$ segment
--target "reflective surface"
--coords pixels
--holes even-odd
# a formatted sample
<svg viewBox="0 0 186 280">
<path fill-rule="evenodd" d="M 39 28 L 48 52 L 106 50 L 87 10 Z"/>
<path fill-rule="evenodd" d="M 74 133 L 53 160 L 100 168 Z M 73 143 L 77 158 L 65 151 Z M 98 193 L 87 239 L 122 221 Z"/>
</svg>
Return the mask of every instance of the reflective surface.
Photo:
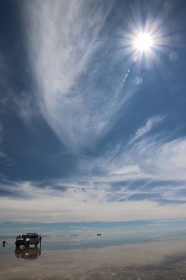
<svg viewBox="0 0 186 280">
<path fill-rule="evenodd" d="M 14 279 L 41 279 L 50 280 L 60 279 L 64 280 L 71 279 L 139 279 L 186 279 L 186 238 L 178 238 L 180 239 L 159 240 L 144 243 L 140 241 L 133 244 L 128 244 L 109 246 L 86 247 L 79 249 L 60 249 L 60 245 L 61 241 L 56 241 L 54 248 L 58 246 L 59 250 L 46 248 L 53 243 L 46 239 L 43 240 L 42 247 L 26 249 L 21 249 L 15 250 L 13 241 L 6 246 L 0 249 L 0 255 L 1 259 L 0 266 L 0 279 L 7 280 Z M 98 242 L 101 244 L 101 238 Z"/>
<path fill-rule="evenodd" d="M 39 255 L 40 257 L 41 253 L 41 249 L 40 247 L 30 248 L 23 248 L 19 247 L 21 248 L 16 248 L 14 252 L 16 257 L 19 259 L 19 258 L 23 258 L 28 260 L 32 260 L 38 258 Z"/>
</svg>

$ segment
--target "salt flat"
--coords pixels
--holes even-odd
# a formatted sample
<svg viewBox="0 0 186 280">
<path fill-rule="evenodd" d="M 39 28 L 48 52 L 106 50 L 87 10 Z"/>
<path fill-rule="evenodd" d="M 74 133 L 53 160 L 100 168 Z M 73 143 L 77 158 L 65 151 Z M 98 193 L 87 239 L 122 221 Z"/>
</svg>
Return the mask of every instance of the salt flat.
<svg viewBox="0 0 186 280">
<path fill-rule="evenodd" d="M 41 251 L 32 252 L 29 257 L 29 252 L 16 255 L 13 245 L 1 249 L 0 274 L 0 279 L 7 280 L 21 280 L 25 279 L 48 280 L 62 279 L 60 280 L 81 279 L 87 280 L 98 279 L 182 279 L 186 279 L 186 239 L 182 239 L 176 240 L 175 239 L 136 244 L 128 244 L 117 246 L 109 246 L 101 248 L 69 249 L 71 250 L 51 250 L 41 249 Z"/>
</svg>

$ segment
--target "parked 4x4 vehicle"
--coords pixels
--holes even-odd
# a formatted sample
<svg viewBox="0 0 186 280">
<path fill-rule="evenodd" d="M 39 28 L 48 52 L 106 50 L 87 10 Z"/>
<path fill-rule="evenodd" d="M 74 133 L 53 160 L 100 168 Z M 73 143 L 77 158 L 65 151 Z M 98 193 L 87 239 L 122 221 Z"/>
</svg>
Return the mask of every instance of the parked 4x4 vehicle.
<svg viewBox="0 0 186 280">
<path fill-rule="evenodd" d="M 30 245 L 34 245 L 36 247 L 40 242 L 41 244 L 41 236 L 40 236 L 36 233 L 27 233 L 22 235 L 20 235 L 16 237 L 16 241 L 15 244 L 18 249 L 20 246 L 29 247 Z"/>
</svg>

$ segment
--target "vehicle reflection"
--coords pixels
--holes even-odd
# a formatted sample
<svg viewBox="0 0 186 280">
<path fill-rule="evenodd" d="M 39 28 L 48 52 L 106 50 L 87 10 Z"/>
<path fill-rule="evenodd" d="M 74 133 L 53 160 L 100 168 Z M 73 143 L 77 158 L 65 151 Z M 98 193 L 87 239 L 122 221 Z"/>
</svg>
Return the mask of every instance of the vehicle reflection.
<svg viewBox="0 0 186 280">
<path fill-rule="evenodd" d="M 41 248 L 40 246 L 38 247 L 32 248 L 28 247 L 24 248 L 16 248 L 14 252 L 16 257 L 19 259 L 19 258 L 29 260 L 33 260 L 38 258 L 41 254 Z"/>
</svg>

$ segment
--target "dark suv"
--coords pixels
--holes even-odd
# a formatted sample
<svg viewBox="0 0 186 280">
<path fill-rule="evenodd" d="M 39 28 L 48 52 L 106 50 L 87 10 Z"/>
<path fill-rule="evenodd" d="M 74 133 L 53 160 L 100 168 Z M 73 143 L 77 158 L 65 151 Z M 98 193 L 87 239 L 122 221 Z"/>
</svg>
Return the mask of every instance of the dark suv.
<svg viewBox="0 0 186 280">
<path fill-rule="evenodd" d="M 20 235 L 16 237 L 16 241 L 15 244 L 17 248 L 21 246 L 28 247 L 31 245 L 34 245 L 36 247 L 40 242 L 41 244 L 41 236 L 40 236 L 36 233 L 27 233 L 21 236 Z"/>
</svg>

